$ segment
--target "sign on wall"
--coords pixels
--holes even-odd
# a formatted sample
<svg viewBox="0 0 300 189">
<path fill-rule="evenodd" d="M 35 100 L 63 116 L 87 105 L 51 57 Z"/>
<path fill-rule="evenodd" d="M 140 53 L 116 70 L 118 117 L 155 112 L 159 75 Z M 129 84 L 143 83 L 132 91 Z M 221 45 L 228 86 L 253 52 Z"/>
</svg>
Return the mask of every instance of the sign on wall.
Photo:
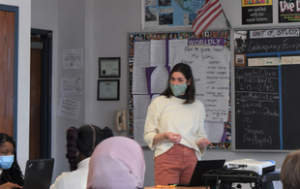
<svg viewBox="0 0 300 189">
<path fill-rule="evenodd" d="M 279 13 L 278 11 L 279 17 L 279 21 L 280 23 L 285 22 L 299 22 L 300 20 L 300 5 L 298 0 L 279 0 L 279 6 L 278 4 L 279 9 Z"/>
<path fill-rule="evenodd" d="M 271 0 L 242 0 L 242 24 L 252 24 L 269 23 L 273 23 L 272 13 L 272 9 L 273 1 Z"/>
</svg>

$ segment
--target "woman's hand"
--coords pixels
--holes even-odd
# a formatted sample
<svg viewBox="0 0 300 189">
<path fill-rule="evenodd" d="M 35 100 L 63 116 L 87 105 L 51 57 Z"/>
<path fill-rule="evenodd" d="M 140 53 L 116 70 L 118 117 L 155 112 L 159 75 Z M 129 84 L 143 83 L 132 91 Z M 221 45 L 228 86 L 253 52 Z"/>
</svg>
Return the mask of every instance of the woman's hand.
<svg viewBox="0 0 300 189">
<path fill-rule="evenodd" d="M 0 189 L 10 189 L 19 188 L 23 188 L 23 187 L 13 183 L 9 182 L 6 183 L 1 185 L 0 184 Z"/>
<path fill-rule="evenodd" d="M 164 133 L 165 138 L 169 140 L 171 142 L 175 144 L 179 144 L 181 140 L 182 137 L 178 134 L 176 134 L 171 132 L 168 132 Z"/>
<path fill-rule="evenodd" d="M 208 145 L 211 144 L 210 141 L 209 142 L 206 138 L 202 138 L 204 139 L 200 139 L 197 143 L 197 146 L 200 148 L 204 148 Z"/>
</svg>

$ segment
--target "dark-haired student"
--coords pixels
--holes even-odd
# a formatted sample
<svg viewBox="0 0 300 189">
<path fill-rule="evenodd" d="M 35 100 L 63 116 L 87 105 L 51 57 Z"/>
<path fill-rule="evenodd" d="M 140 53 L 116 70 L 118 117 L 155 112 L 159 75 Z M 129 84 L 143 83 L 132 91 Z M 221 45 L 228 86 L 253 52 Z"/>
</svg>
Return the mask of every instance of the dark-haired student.
<svg viewBox="0 0 300 189">
<path fill-rule="evenodd" d="M 189 183 L 190 180 L 197 161 L 200 160 L 205 151 L 206 146 L 210 144 L 206 137 L 204 130 L 205 111 L 204 106 L 200 101 L 195 99 L 195 87 L 194 80 L 191 68 L 189 65 L 182 63 L 178 63 L 173 68 L 170 74 L 165 91 L 158 97 L 155 98 L 149 106 L 146 119 L 144 133 L 144 140 L 151 150 L 155 150 L 154 166 L 155 180 L 155 185 L 166 185 L 172 183 Z"/>
<path fill-rule="evenodd" d="M 103 129 L 93 125 L 84 125 L 79 128 L 71 127 L 67 130 L 67 152 L 66 156 L 69 161 L 70 167 L 70 172 L 64 172 L 56 179 L 55 183 L 51 185 L 50 189 L 85 189 L 87 184 L 88 166 L 91 156 L 95 148 L 99 143 L 105 139 L 113 136 L 111 129 L 106 127 Z"/>
<path fill-rule="evenodd" d="M 1 174 L 0 185 L 0 189 L 5 189 L 22 188 L 24 182 L 23 177 L 23 175 L 17 161 L 16 151 L 16 145 L 14 139 L 10 136 L 4 133 L 0 133 L 0 170 Z"/>
</svg>

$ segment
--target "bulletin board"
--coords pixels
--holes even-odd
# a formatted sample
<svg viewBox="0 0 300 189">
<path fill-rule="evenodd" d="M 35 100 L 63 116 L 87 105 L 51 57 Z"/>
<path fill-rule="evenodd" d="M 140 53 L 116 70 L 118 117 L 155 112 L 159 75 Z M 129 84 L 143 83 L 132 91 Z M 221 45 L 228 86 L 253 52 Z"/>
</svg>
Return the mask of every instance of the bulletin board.
<svg viewBox="0 0 300 189">
<path fill-rule="evenodd" d="M 234 31 L 235 67 L 234 79 L 235 83 L 235 145 L 237 150 L 274 150 L 278 151 L 299 149 L 300 139 L 298 135 L 300 129 L 299 125 L 300 121 L 300 107 L 299 109 L 300 100 L 299 96 L 300 92 L 300 84 L 299 80 L 300 66 L 300 45 L 299 28 L 282 28 L 280 29 L 264 29 L 241 31 Z"/>
<path fill-rule="evenodd" d="M 176 32 L 154 33 L 128 33 L 128 40 L 129 90 L 129 102 L 128 106 L 129 116 L 129 136 L 138 142 L 143 147 L 147 146 L 143 141 L 143 136 L 144 126 L 147 110 L 152 98 L 160 94 L 166 87 L 170 71 L 172 67 L 172 62 L 183 62 L 191 65 L 196 84 L 200 83 L 204 80 L 209 83 L 206 87 L 216 91 L 211 92 L 207 92 L 221 99 L 222 95 L 227 96 L 227 100 L 222 99 L 222 110 L 218 106 L 214 107 L 213 102 L 218 100 L 211 98 L 205 99 L 200 91 L 209 90 L 196 86 L 196 99 L 201 99 L 204 105 L 212 107 L 205 108 L 207 113 L 206 118 L 211 119 L 207 122 L 207 127 L 212 128 L 221 126 L 221 134 L 219 142 L 212 143 L 208 148 L 215 149 L 231 149 L 231 112 L 230 59 L 227 60 L 225 57 L 230 57 L 230 30 L 213 30 L 204 32 L 197 37 L 191 32 Z M 165 81 L 162 86 L 154 89 L 152 84 L 155 77 L 151 79 L 151 74 L 154 74 L 154 70 L 158 71 L 160 69 Z M 201 69 L 194 69 L 192 62 L 184 60 L 179 56 L 186 57 L 195 56 L 203 61 L 207 63 L 202 65 Z M 135 66 L 143 63 L 150 61 L 150 65 L 141 70 Z M 165 59 L 152 61 L 153 57 L 158 57 L 163 55 Z M 160 60 L 165 67 L 163 70 L 157 65 Z M 214 64 L 225 62 L 226 66 L 214 66 Z M 200 74 L 202 78 L 196 78 L 195 75 L 203 71 L 204 74 Z M 213 73 L 218 74 L 210 76 L 205 74 L 211 74 Z M 158 48 L 162 48 L 157 52 L 153 52 Z M 146 86 L 138 83 L 147 83 Z M 144 74 L 145 76 L 140 77 L 139 74 Z M 157 44 L 163 44 L 160 46 L 154 46 Z M 187 44 L 183 45 L 186 40 Z M 149 42 L 152 44 L 148 47 Z M 150 51 L 149 54 L 144 52 Z M 146 49 L 145 51 L 140 49 Z"/>
</svg>

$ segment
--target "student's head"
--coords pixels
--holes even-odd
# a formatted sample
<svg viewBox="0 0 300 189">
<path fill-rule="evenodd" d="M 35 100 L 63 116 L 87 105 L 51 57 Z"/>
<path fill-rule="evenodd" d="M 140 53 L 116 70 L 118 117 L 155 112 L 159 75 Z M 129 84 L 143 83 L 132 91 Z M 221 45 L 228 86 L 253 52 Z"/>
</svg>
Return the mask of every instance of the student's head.
<svg viewBox="0 0 300 189">
<path fill-rule="evenodd" d="M 117 137 L 108 138 L 99 144 L 96 148 L 90 160 L 89 165 L 87 184 L 88 189 L 96 189 L 118 188 L 116 189 L 142 188 L 144 183 L 145 165 L 144 157 L 143 152 L 139 144 L 133 140 L 126 137 L 117 136 Z"/>
<path fill-rule="evenodd" d="M 136 40 L 134 41 L 139 41 L 140 39 L 139 35 L 135 35 L 134 39 Z"/>
<path fill-rule="evenodd" d="M 132 35 L 130 35 L 129 38 L 130 41 L 134 40 L 134 36 Z"/>
<path fill-rule="evenodd" d="M 227 37 L 228 37 L 228 34 L 230 33 L 226 32 L 225 32 L 224 36 Z"/>
<path fill-rule="evenodd" d="M 144 35 L 146 36 L 146 40 L 150 40 L 150 38 L 149 34 Z"/>
<path fill-rule="evenodd" d="M 186 38 L 184 39 L 188 39 L 189 37 L 189 33 L 185 33 L 184 37 Z"/>
<path fill-rule="evenodd" d="M 216 38 L 218 37 L 218 31 L 214 31 L 213 37 Z"/>
<path fill-rule="evenodd" d="M 176 33 L 174 33 L 173 36 L 174 39 L 177 39 L 178 38 L 178 34 Z"/>
<path fill-rule="evenodd" d="M 70 168 L 71 171 L 77 169 L 77 164 L 82 160 L 91 156 L 96 146 L 103 140 L 109 137 L 113 136 L 111 129 L 110 129 L 106 127 L 102 129 L 96 126 L 90 125 L 84 125 L 79 128 L 71 127 L 67 130 L 67 152 L 66 156 L 69 160 Z"/>
<path fill-rule="evenodd" d="M 191 68 L 189 65 L 183 63 L 179 63 L 175 65 L 171 71 L 168 81 L 167 87 L 163 93 L 161 94 L 167 96 L 168 98 L 173 95 L 175 96 L 182 95 L 186 95 L 187 99 L 186 98 L 185 104 L 189 104 L 194 102 L 195 98 L 195 88 L 194 79 Z"/>
<path fill-rule="evenodd" d="M 17 161 L 16 152 L 16 145 L 14 139 L 10 136 L 4 133 L 0 133 L 0 159 L 3 160 L 5 159 L 5 163 L 1 161 L 0 166 L 4 169 L 2 174 L 1 177 L 1 183 L 12 182 L 21 185 L 23 185 L 23 176 Z"/>
<path fill-rule="evenodd" d="M 220 30 L 219 37 L 223 37 L 224 33 L 223 29 L 221 32 Z"/>
<path fill-rule="evenodd" d="M 280 177 L 283 187 L 283 189 L 299 189 L 300 187 L 300 150 L 299 150 L 291 152 L 287 155 L 282 165 L 281 170 Z"/>
</svg>

